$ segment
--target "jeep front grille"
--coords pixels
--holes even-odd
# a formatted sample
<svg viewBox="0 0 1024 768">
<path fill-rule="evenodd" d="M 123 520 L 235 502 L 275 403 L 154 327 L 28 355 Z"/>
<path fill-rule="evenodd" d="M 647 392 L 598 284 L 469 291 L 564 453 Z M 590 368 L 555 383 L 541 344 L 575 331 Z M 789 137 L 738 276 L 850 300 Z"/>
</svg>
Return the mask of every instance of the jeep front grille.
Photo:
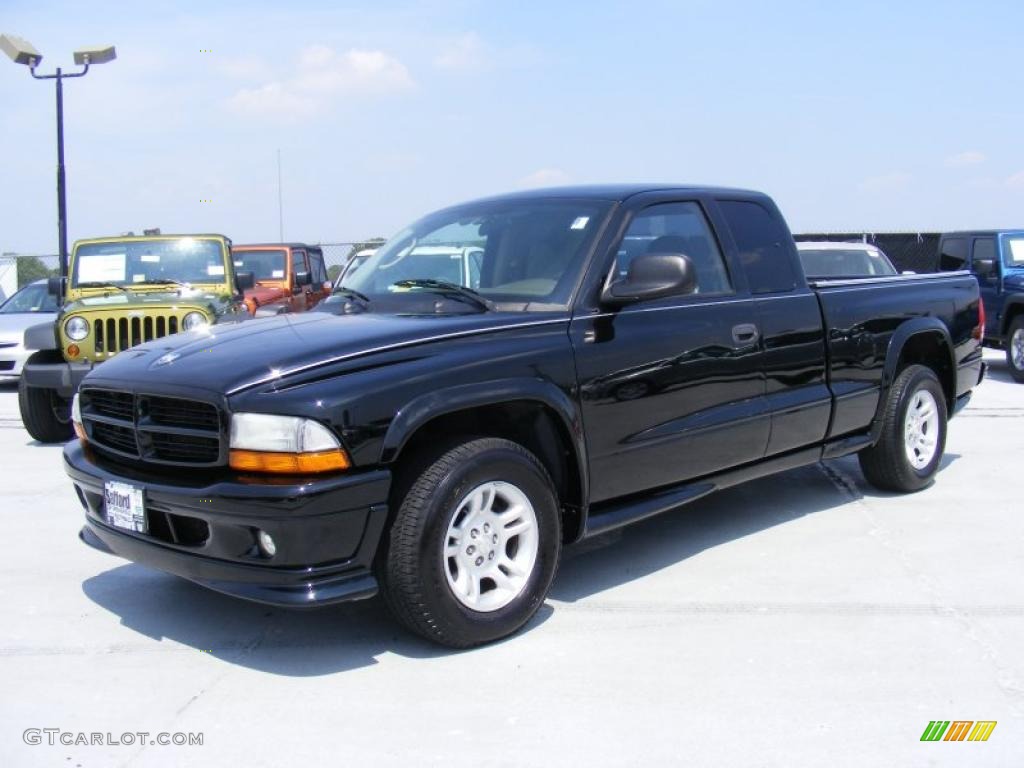
<svg viewBox="0 0 1024 768">
<path fill-rule="evenodd" d="M 93 321 L 94 343 L 97 357 L 109 356 L 141 343 L 179 332 L 179 319 L 172 315 L 147 315 L 142 317 L 128 317 L 97 319 Z"/>
<path fill-rule="evenodd" d="M 212 403 L 194 400 L 87 387 L 80 390 L 80 404 L 84 428 L 89 441 L 97 448 L 123 458 L 152 463 L 206 467 L 226 464 L 226 417 L 218 407 Z"/>
</svg>

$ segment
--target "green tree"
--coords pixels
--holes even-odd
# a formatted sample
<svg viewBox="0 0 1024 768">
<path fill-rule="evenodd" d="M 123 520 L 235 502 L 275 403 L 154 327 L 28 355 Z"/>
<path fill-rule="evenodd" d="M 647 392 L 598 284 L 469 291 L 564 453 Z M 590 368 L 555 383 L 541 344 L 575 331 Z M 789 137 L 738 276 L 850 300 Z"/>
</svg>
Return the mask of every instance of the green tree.
<svg viewBox="0 0 1024 768">
<path fill-rule="evenodd" d="M 17 270 L 18 285 L 19 289 L 32 282 L 39 279 L 45 278 L 59 274 L 59 269 L 49 269 L 37 256 L 24 256 L 17 259 Z"/>
</svg>

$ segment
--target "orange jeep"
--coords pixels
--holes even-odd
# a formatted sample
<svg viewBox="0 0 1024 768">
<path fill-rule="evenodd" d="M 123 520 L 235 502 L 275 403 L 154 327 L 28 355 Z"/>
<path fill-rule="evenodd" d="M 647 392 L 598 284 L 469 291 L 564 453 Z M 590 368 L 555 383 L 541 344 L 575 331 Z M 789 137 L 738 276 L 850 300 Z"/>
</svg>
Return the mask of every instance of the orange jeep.
<svg viewBox="0 0 1024 768">
<path fill-rule="evenodd" d="M 302 312 L 312 308 L 330 293 L 331 289 L 321 247 L 299 243 L 232 245 L 232 252 L 236 273 L 252 272 L 255 282 L 254 287 L 245 290 L 245 303 L 250 313 L 258 317 L 280 314 L 288 312 Z"/>
</svg>

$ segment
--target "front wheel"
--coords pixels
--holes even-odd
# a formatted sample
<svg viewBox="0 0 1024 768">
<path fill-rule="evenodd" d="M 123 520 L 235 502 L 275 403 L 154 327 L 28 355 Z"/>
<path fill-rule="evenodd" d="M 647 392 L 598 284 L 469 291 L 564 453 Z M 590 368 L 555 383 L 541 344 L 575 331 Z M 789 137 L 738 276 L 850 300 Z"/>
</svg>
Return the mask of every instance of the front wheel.
<svg viewBox="0 0 1024 768">
<path fill-rule="evenodd" d="M 1017 383 L 1024 383 L 1024 315 L 1018 315 L 1011 324 L 1008 333 L 1006 345 L 1006 356 L 1008 368 L 1011 375 Z"/>
<path fill-rule="evenodd" d="M 391 530 L 381 575 L 382 593 L 395 616 L 412 631 L 434 642 L 454 648 L 467 648 L 508 636 L 525 624 L 541 606 L 554 576 L 560 552 L 560 523 L 557 498 L 547 471 L 534 455 L 517 443 L 493 437 L 467 441 L 442 455 L 421 472 L 404 495 Z"/>
<path fill-rule="evenodd" d="M 919 365 L 910 365 L 897 376 L 889 392 L 884 411 L 882 432 L 878 441 L 875 445 L 860 452 L 859 459 L 862 472 L 869 483 L 882 490 L 907 493 L 919 490 L 930 483 L 940 464 L 944 449 L 947 426 L 946 399 L 939 380 L 930 368 Z"/>
<path fill-rule="evenodd" d="M 71 406 L 70 401 L 61 397 L 54 390 L 27 385 L 23 377 L 19 380 L 18 393 L 19 407 L 23 423 L 27 432 L 36 440 L 43 443 L 54 443 L 65 442 L 73 436 L 73 429 L 70 412 Z"/>
</svg>

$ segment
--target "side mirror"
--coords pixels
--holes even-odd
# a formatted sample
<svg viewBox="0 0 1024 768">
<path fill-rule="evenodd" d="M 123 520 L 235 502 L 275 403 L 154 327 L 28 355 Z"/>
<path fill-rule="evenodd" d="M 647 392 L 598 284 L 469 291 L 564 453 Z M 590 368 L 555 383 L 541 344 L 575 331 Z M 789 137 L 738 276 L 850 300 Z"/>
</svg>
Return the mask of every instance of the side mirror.
<svg viewBox="0 0 1024 768">
<path fill-rule="evenodd" d="M 996 270 L 996 264 L 994 259 L 976 259 L 973 263 L 972 268 L 974 273 L 979 277 L 989 277 L 995 274 Z"/>
<path fill-rule="evenodd" d="M 330 294 L 333 288 L 330 281 L 324 281 L 322 284 L 322 288 L 323 292 Z"/>
<path fill-rule="evenodd" d="M 63 296 L 67 277 L 59 276 L 48 277 L 47 284 L 47 290 L 48 294 L 60 298 Z"/>
<path fill-rule="evenodd" d="M 609 306 L 623 306 L 631 303 L 693 293 L 696 289 L 696 277 L 691 258 L 681 253 L 649 253 L 637 256 L 630 263 L 626 279 L 610 285 L 603 291 L 601 299 L 602 303 Z"/>
<path fill-rule="evenodd" d="M 254 288 L 255 284 L 254 272 L 250 271 L 244 272 L 236 272 L 235 278 L 236 282 L 236 286 L 239 291 L 243 291 Z"/>
<path fill-rule="evenodd" d="M 312 284 L 312 276 L 310 272 L 306 271 L 300 271 L 294 273 L 294 285 L 293 289 L 295 293 L 300 293 L 303 286 L 307 286 Z"/>
</svg>

